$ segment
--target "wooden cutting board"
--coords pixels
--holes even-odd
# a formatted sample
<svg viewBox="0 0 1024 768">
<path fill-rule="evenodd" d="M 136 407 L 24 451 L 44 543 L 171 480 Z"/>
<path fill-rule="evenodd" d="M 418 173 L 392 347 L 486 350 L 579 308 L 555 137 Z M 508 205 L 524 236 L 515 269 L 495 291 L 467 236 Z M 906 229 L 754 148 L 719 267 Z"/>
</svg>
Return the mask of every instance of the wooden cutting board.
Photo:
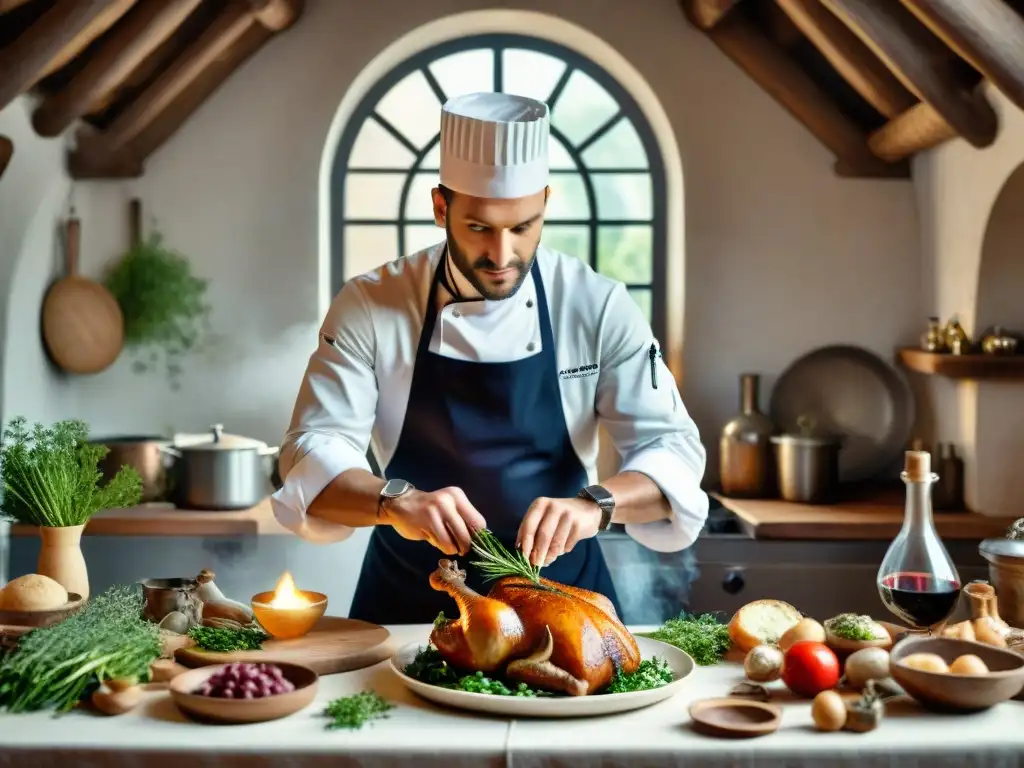
<svg viewBox="0 0 1024 768">
<path fill-rule="evenodd" d="M 258 663 L 287 662 L 304 665 L 323 675 L 351 671 L 373 665 L 390 657 L 394 651 L 389 641 L 390 633 L 383 627 L 349 618 L 324 616 L 308 634 L 300 638 L 285 640 L 271 639 L 263 643 L 262 649 L 257 651 L 217 652 L 205 651 L 192 646 L 181 647 L 175 653 L 175 659 L 184 666 L 195 667 L 234 662 L 249 662 Z"/>
</svg>

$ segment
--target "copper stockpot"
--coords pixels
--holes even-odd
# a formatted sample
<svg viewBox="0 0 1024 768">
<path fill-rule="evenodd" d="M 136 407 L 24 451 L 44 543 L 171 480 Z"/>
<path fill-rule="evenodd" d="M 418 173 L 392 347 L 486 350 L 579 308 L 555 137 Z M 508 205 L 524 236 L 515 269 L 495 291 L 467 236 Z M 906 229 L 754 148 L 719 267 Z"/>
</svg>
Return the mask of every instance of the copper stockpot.
<svg viewBox="0 0 1024 768">
<path fill-rule="evenodd" d="M 110 452 L 100 461 L 99 468 L 106 483 L 113 478 L 122 466 L 127 465 L 136 470 L 142 479 L 143 487 L 141 502 L 147 502 L 165 500 L 167 489 L 167 460 L 160 448 L 171 445 L 171 440 L 158 436 L 117 436 L 100 439 L 95 439 L 90 442 L 106 446 Z"/>
</svg>

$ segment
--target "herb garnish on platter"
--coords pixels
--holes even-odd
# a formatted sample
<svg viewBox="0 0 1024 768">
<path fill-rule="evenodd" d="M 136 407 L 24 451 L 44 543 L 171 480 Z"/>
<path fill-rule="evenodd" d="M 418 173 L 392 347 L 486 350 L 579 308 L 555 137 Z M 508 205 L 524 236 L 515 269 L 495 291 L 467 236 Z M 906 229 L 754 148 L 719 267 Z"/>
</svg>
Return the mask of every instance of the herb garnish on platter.
<svg viewBox="0 0 1024 768">
<path fill-rule="evenodd" d="M 563 695 L 531 688 L 525 684 L 502 680 L 500 676 L 487 676 L 482 672 L 463 672 L 452 668 L 432 645 L 421 648 L 413 659 L 403 670 L 406 675 L 421 682 L 441 687 L 465 692 L 507 696 L 548 698 Z M 629 674 L 616 674 L 609 686 L 597 695 L 610 694 L 655 689 L 673 681 L 674 676 L 666 661 L 659 658 L 641 660 L 638 670 Z"/>
<path fill-rule="evenodd" d="M 709 666 L 719 662 L 731 646 L 727 625 L 722 623 L 712 614 L 689 616 L 682 613 L 678 617 L 670 619 L 654 632 L 638 633 L 638 635 L 661 641 L 679 648 L 691 656 L 698 665 Z"/>
</svg>

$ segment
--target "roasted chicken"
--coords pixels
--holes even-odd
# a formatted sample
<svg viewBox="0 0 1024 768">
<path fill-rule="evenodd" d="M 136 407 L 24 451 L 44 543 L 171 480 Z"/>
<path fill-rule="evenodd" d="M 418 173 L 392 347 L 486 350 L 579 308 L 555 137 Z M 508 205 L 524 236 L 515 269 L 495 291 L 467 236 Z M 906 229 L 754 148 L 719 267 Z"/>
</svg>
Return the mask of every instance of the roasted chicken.
<svg viewBox="0 0 1024 768">
<path fill-rule="evenodd" d="M 506 679 L 524 683 L 538 689 L 578 696 L 596 693 L 611 683 L 616 673 L 630 674 L 639 667 L 641 656 L 635 639 L 620 621 L 610 600 L 603 595 L 541 578 L 538 584 L 524 577 L 511 576 L 498 579 L 485 597 L 465 584 L 466 574 L 455 561 L 442 560 L 430 577 L 431 586 L 450 595 L 458 605 L 460 617 L 437 622 L 429 639 L 449 665 L 459 669 L 503 674 Z"/>
</svg>

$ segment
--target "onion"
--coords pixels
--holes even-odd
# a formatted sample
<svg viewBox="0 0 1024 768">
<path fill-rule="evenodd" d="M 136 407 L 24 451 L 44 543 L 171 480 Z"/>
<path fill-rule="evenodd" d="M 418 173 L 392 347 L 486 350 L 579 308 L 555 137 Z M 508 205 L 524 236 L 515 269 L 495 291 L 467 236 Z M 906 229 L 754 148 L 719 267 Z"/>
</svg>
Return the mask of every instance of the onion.
<svg viewBox="0 0 1024 768">
<path fill-rule="evenodd" d="M 780 678 L 784 657 L 782 652 L 779 648 L 769 645 L 763 644 L 754 647 L 746 656 L 744 662 L 744 671 L 748 679 L 757 682 L 769 682 Z"/>
<path fill-rule="evenodd" d="M 889 665 L 889 654 L 886 650 L 876 647 L 867 647 L 854 652 L 846 659 L 844 670 L 847 682 L 853 690 L 862 691 L 869 679 L 882 680 L 890 676 Z"/>
</svg>

